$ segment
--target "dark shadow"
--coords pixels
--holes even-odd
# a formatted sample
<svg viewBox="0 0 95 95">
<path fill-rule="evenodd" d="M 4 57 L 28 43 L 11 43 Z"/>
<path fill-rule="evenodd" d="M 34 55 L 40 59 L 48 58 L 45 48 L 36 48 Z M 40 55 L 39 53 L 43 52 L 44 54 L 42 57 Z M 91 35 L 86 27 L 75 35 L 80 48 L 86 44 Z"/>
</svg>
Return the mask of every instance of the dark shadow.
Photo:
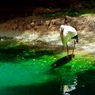
<svg viewBox="0 0 95 95">
<path fill-rule="evenodd" d="M 81 85 L 85 85 L 87 87 L 92 87 L 92 85 L 95 89 L 95 70 L 89 70 L 79 73 L 78 74 L 78 83 L 81 87 Z"/>
<path fill-rule="evenodd" d="M 84 87 L 80 87 L 82 88 L 77 88 L 77 89 L 72 91 L 70 94 L 71 95 L 95 95 L 95 88 L 90 87 L 92 88 L 88 87 L 90 88 Z"/>
<path fill-rule="evenodd" d="M 62 66 L 63 65 L 67 64 L 68 62 L 72 60 L 72 54 L 68 55 L 70 56 L 66 56 L 54 62 L 51 66 L 52 67 L 51 70 Z M 73 59 L 75 56 L 76 55 L 73 55 Z"/>
<path fill-rule="evenodd" d="M 23 61 L 25 58 L 25 60 L 32 59 L 37 58 L 35 59 L 42 57 L 40 56 L 49 55 L 54 55 L 58 53 L 59 52 L 57 52 L 54 50 L 41 50 L 37 49 L 39 50 L 31 49 L 29 48 L 31 47 L 26 46 L 23 46 L 19 47 L 10 48 L 2 49 L 4 48 L 0 49 L 0 61 L 3 62 L 8 62 L 19 63 L 19 61 Z"/>
<path fill-rule="evenodd" d="M 0 93 L 0 95 L 60 95 L 60 82 L 56 81 L 53 80 L 53 81 L 46 83 L 35 85 L 30 85 L 24 86 L 22 85 L 23 86 L 18 86 L 8 87 Z"/>
<path fill-rule="evenodd" d="M 70 91 L 70 95 L 95 95 L 95 70 L 88 70 L 86 71 L 77 73 L 78 78 L 77 79 L 78 82 L 76 83 L 78 83 L 75 91 L 74 89 L 71 93 Z"/>
</svg>

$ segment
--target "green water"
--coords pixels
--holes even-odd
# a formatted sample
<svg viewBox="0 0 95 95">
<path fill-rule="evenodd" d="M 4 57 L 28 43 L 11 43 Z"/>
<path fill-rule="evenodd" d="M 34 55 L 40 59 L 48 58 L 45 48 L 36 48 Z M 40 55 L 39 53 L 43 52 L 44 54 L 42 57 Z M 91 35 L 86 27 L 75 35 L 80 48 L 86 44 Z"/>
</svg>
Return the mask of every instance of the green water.
<svg viewBox="0 0 95 95">
<path fill-rule="evenodd" d="M 0 95 L 64 95 L 61 93 L 63 93 L 62 89 L 59 89 L 65 85 L 74 85 L 76 79 L 77 86 L 76 84 L 76 88 L 79 89 L 74 92 L 70 92 L 72 93 L 70 95 L 81 95 L 76 92 L 80 90 L 85 94 L 80 94 L 83 95 L 95 95 L 90 93 L 95 93 L 94 91 L 95 77 L 95 61 L 94 54 L 82 53 L 80 55 L 80 52 L 76 53 L 75 57 L 73 59 L 69 59 L 69 61 L 66 56 L 66 52 L 64 52 L 56 50 L 46 50 L 24 49 L 10 48 L 12 49 L 1 49 L 0 52 Z M 90 92 L 88 94 L 88 90 L 89 88 Z"/>
</svg>

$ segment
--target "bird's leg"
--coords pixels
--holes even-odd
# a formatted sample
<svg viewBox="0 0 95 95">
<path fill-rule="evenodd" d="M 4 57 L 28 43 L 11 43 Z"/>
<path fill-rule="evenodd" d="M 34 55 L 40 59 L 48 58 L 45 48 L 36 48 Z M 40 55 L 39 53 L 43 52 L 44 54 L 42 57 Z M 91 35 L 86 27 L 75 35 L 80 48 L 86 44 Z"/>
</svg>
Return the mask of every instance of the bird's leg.
<svg viewBox="0 0 95 95">
<path fill-rule="evenodd" d="M 68 59 L 69 57 L 69 51 L 68 44 L 66 43 L 67 55 Z"/>
<path fill-rule="evenodd" d="M 74 57 L 74 53 L 76 42 L 74 39 L 74 46 L 72 52 L 72 59 Z"/>
</svg>

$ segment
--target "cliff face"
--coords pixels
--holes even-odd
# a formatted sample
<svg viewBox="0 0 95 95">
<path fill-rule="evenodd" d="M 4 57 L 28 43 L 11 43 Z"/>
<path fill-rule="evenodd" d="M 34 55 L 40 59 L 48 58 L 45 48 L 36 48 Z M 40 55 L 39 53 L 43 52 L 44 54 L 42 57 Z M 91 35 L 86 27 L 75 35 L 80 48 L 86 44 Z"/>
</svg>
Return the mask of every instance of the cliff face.
<svg viewBox="0 0 95 95">
<path fill-rule="evenodd" d="M 20 0 L 1 0 L 0 3 L 0 20 L 6 20 L 17 17 L 21 17 L 30 16 L 34 13 L 38 14 L 41 13 L 53 13 L 57 11 L 63 10 L 67 8 L 73 7 L 73 8 L 75 11 L 79 11 L 79 9 L 84 3 L 84 1 L 80 0 L 22 0 L 24 1 Z"/>
</svg>

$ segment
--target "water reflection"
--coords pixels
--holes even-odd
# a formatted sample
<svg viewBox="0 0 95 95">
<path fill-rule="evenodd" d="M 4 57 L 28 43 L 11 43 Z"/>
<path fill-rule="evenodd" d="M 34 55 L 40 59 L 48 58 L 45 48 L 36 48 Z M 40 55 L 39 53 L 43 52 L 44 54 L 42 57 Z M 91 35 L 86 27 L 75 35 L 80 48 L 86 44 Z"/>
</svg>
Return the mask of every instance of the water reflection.
<svg viewBox="0 0 95 95">
<path fill-rule="evenodd" d="M 0 50 L 0 72 L 0 95 L 95 95 L 95 88 L 94 90 L 95 80 L 95 70 L 85 71 L 83 74 L 83 70 L 88 70 L 83 67 L 84 66 L 89 65 L 88 64 L 88 60 L 87 63 L 86 65 L 85 64 L 85 61 L 86 60 L 80 61 L 80 58 L 78 63 L 75 58 L 73 61 L 70 54 L 68 60 L 67 56 L 60 58 L 60 57 L 56 58 L 54 57 L 56 53 L 52 51 L 44 50 L 40 51 L 36 51 L 30 50 L 32 51 L 26 50 L 27 51 L 20 49 L 10 49 L 6 50 L 2 49 L 3 50 Z M 79 65 L 82 61 L 84 63 L 84 64 L 79 66 Z M 94 94 L 91 94 L 92 91 Z M 89 66 L 91 66 L 90 64 Z M 57 59 L 59 60 L 56 60 Z M 73 65 L 75 66 L 72 66 Z M 80 73 L 77 73 L 78 72 Z"/>
<path fill-rule="evenodd" d="M 56 74 L 58 77 L 57 81 L 59 78 L 60 82 L 60 93 L 61 91 L 60 95 L 70 95 L 70 91 L 71 92 L 76 89 L 77 83 L 77 78 L 75 73 L 72 73 L 72 67 L 67 65 L 67 67 L 66 64 L 68 64 L 72 59 L 72 53 L 71 55 L 70 53 L 69 58 L 66 56 L 63 57 L 54 62 L 51 66 L 53 68 L 49 69 L 51 70 L 51 74 Z M 76 56 L 74 55 L 73 55 L 74 57 Z"/>
<path fill-rule="evenodd" d="M 95 95 L 95 70 L 88 70 L 86 71 L 77 73 L 77 76 L 74 80 L 72 84 L 67 84 L 66 86 L 63 82 L 63 85 L 61 82 L 61 90 L 60 88 L 61 92 L 61 95 Z"/>
<path fill-rule="evenodd" d="M 73 84 L 67 85 L 61 85 L 61 88 L 60 89 L 62 93 L 61 95 L 70 95 L 70 92 L 76 89 L 77 83 L 77 79 L 75 77 Z"/>
</svg>

